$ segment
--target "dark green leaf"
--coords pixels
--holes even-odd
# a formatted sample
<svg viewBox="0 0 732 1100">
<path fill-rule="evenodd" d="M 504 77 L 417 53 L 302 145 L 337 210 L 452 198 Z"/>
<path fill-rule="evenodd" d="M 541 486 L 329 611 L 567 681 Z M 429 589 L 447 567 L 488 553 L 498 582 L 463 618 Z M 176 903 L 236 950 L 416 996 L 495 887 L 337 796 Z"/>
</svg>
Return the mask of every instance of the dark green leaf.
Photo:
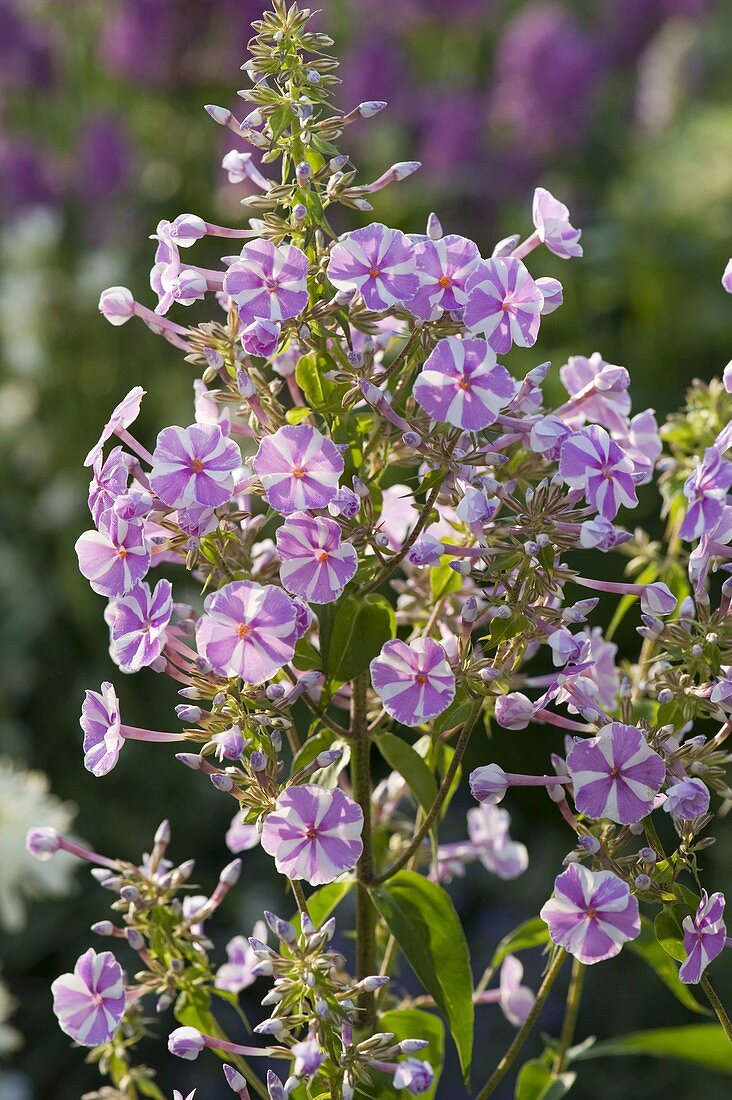
<svg viewBox="0 0 732 1100">
<path fill-rule="evenodd" d="M 567 1094 L 576 1080 L 576 1074 L 571 1072 L 556 1075 L 540 1061 L 534 1060 L 524 1064 L 518 1076 L 514 1094 L 514 1100 L 559 1100 Z"/>
<path fill-rule="evenodd" d="M 663 1058 L 674 1058 L 686 1061 L 728 1074 L 732 1074 L 732 1046 L 721 1027 L 716 1024 L 700 1024 L 673 1028 L 655 1029 L 636 1033 L 597 1043 L 577 1057 L 576 1061 L 608 1056 L 642 1054 Z"/>
<path fill-rule="evenodd" d="M 433 1084 L 423 1095 L 427 1100 L 431 1100 L 435 1097 L 444 1061 L 444 1027 L 442 1021 L 437 1015 L 414 1008 L 405 1008 L 389 1011 L 380 1016 L 378 1026 L 380 1031 L 393 1033 L 397 1042 L 410 1038 L 427 1040 L 429 1045 L 416 1056 L 430 1063 L 435 1073 Z M 395 1090 L 386 1075 L 380 1076 L 377 1089 L 357 1091 L 356 1095 L 359 1100 L 372 1100 L 375 1094 L 379 1100 L 405 1100 L 405 1091 Z"/>
<path fill-rule="evenodd" d="M 442 887 L 413 871 L 400 871 L 385 884 L 374 888 L 371 893 L 375 905 L 412 969 L 445 1015 L 457 1050 L 464 1077 L 468 1081 L 472 1055 L 474 1018 L 473 989 L 469 952 L 463 929 L 450 897 Z"/>
<path fill-rule="evenodd" d="M 638 937 L 628 943 L 627 948 L 646 962 L 678 1000 L 691 1011 L 708 1015 L 708 1010 L 698 1003 L 691 991 L 690 987 L 679 980 L 677 967 L 667 951 L 658 940 L 652 922 L 644 916 L 641 921 L 641 931 Z"/>
<path fill-rule="evenodd" d="M 348 681 L 359 675 L 367 669 L 371 660 L 378 655 L 385 642 L 395 637 L 396 621 L 394 610 L 384 597 L 372 593 L 360 598 L 347 597 L 339 602 L 334 620 L 326 667 L 330 679 L 342 682 Z"/>
<path fill-rule="evenodd" d="M 662 949 L 674 959 L 681 962 L 686 959 L 687 954 L 683 944 L 683 934 L 682 921 L 688 910 L 683 906 L 674 905 L 666 907 L 655 919 L 654 926 L 656 938 Z"/>
<path fill-rule="evenodd" d="M 529 920 L 520 925 L 505 937 L 499 944 L 491 961 L 491 968 L 495 970 L 508 955 L 539 946 L 543 946 L 549 943 L 549 934 L 547 925 L 541 918 L 537 917 Z"/>
<path fill-rule="evenodd" d="M 397 772 L 404 778 L 423 809 L 428 813 L 437 798 L 437 784 L 434 776 L 422 757 L 409 743 L 391 733 L 385 731 L 376 740 L 376 744 L 381 754 L 392 769 Z"/>
</svg>

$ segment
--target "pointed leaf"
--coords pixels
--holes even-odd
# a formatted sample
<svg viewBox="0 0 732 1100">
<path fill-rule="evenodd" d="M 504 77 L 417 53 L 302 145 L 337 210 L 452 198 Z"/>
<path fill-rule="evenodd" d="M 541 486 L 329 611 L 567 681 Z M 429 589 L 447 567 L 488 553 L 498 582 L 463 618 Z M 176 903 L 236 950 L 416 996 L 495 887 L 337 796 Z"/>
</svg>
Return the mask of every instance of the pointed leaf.
<svg viewBox="0 0 732 1100">
<path fill-rule="evenodd" d="M 719 1025 L 710 1023 L 644 1031 L 597 1043 L 577 1057 L 575 1061 L 585 1060 L 607 1056 L 642 1054 L 663 1058 L 673 1058 L 693 1063 L 723 1073 L 732 1074 L 732 1045 Z"/>
<path fill-rule="evenodd" d="M 339 602 L 334 621 L 328 649 L 327 670 L 331 679 L 342 682 L 348 681 L 366 671 L 371 660 L 379 654 L 385 642 L 396 636 L 396 617 L 393 609 L 384 597 L 373 593 L 361 598 L 347 597 Z"/>
<path fill-rule="evenodd" d="M 376 740 L 376 744 L 381 754 L 392 769 L 400 774 L 405 780 L 422 808 L 428 813 L 436 800 L 438 791 L 435 778 L 423 758 L 409 743 L 389 732 L 383 732 Z"/>
</svg>

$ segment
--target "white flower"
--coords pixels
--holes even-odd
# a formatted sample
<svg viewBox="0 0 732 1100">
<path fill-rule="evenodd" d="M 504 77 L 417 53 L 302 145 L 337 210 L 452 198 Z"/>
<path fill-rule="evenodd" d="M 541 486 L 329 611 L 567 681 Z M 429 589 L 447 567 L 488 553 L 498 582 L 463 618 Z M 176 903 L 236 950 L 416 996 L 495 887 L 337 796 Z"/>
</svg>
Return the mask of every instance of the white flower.
<svg viewBox="0 0 732 1100">
<path fill-rule="evenodd" d="M 61 851 L 51 861 L 41 862 L 26 850 L 26 833 L 31 826 L 52 826 L 62 833 L 68 831 L 75 815 L 75 807 L 49 794 L 49 783 L 45 774 L 39 771 L 23 771 L 6 758 L 0 758 L 0 888 L 0 924 L 12 932 L 20 931 L 25 921 L 26 902 L 46 896 L 60 896 L 68 891 L 75 862 L 73 857 Z"/>
</svg>

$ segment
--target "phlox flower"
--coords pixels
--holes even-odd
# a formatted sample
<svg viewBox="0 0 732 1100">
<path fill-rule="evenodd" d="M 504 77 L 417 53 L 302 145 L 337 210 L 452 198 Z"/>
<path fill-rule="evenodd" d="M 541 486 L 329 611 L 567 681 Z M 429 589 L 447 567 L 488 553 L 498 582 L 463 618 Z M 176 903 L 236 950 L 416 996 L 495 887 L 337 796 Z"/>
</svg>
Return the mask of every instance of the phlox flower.
<svg viewBox="0 0 732 1100">
<path fill-rule="evenodd" d="M 208 282 L 206 276 L 195 268 L 181 266 L 176 250 L 169 260 L 161 260 L 155 263 L 150 274 L 150 287 L 158 295 L 158 302 L 155 308 L 155 313 L 161 316 L 166 314 L 173 304 L 189 306 L 197 301 L 203 300 L 208 289 Z"/>
<path fill-rule="evenodd" d="M 271 678 L 280 668 L 292 659 L 298 634 L 296 605 L 282 590 L 270 585 L 263 586 L 253 581 L 235 581 L 206 596 L 204 603 L 204 614 L 197 624 L 196 635 L 198 651 L 219 675 L 240 678 L 251 684 L 260 684 Z"/>
<path fill-rule="evenodd" d="M 536 188 L 534 193 L 532 213 L 534 225 L 539 238 L 551 252 L 564 259 L 583 256 L 583 250 L 579 242 L 581 231 L 571 226 L 569 219 L 570 213 L 567 207 L 544 188 Z"/>
<path fill-rule="evenodd" d="M 229 941 L 226 946 L 227 962 L 221 965 L 217 970 L 214 984 L 216 988 L 237 994 L 254 983 L 257 976 L 253 971 L 259 961 L 246 936 L 238 935 Z M 266 944 L 268 931 L 265 921 L 258 921 L 255 925 L 253 931 L 253 937 Z"/>
<path fill-rule="evenodd" d="M 218 425 L 195 424 L 185 428 L 170 425 L 158 434 L 150 478 L 151 487 L 163 503 L 173 508 L 184 508 L 196 505 L 207 508 L 218 508 L 230 499 L 234 486 L 234 472 L 241 464 L 241 455 L 237 444 L 225 436 Z"/>
<path fill-rule="evenodd" d="M 527 848 L 523 843 L 515 841 L 510 837 L 509 830 L 511 820 L 508 811 L 488 802 L 467 811 L 468 832 L 470 840 L 480 861 L 488 871 L 505 880 L 515 879 L 526 871 L 529 861 Z"/>
<path fill-rule="evenodd" d="M 708 813 L 710 802 L 710 790 L 703 781 L 697 777 L 689 777 L 681 780 L 669 786 L 663 808 L 675 821 L 691 821 Z"/>
<path fill-rule="evenodd" d="M 683 921 L 683 941 L 687 956 L 679 969 L 679 979 L 686 984 L 698 984 L 705 969 L 721 952 L 726 944 L 727 932 L 723 917 L 726 900 L 721 891 L 709 895 L 703 890 L 700 902 L 694 915 L 685 917 Z"/>
<path fill-rule="evenodd" d="M 128 593 L 111 601 L 109 618 L 111 642 L 109 650 L 114 661 L 124 672 L 135 672 L 152 664 L 162 652 L 166 638 L 166 631 L 172 615 L 173 601 L 172 584 L 164 579 L 158 582 L 152 594 L 148 584 L 144 582 L 136 584 Z"/>
<path fill-rule="evenodd" d="M 277 246 L 270 241 L 262 239 L 249 242 L 243 246 L 240 257 L 229 267 L 223 281 L 223 289 L 238 305 L 241 322 L 246 326 L 258 318 L 273 322 L 281 322 L 298 316 L 308 303 L 307 279 L 308 261 L 306 255 L 296 246 L 288 244 Z"/>
<path fill-rule="evenodd" d="M 126 430 L 136 419 L 139 414 L 142 399 L 146 392 L 142 387 L 136 386 L 124 397 L 114 409 L 104 427 L 98 440 L 88 453 L 84 461 L 84 466 L 92 466 L 100 454 L 104 445 L 111 436 L 122 430 Z"/>
<path fill-rule="evenodd" d="M 625 433 L 618 434 L 616 438 L 625 452 L 634 463 L 636 484 L 645 484 L 651 481 L 656 463 L 663 450 L 663 445 L 660 438 L 658 426 L 653 409 L 646 409 L 632 417 Z"/>
<path fill-rule="evenodd" d="M 380 653 L 370 664 L 371 680 L 374 688 L 388 714 L 404 725 L 415 726 L 442 713 L 451 703 L 455 693 L 455 677 L 442 646 L 430 638 L 419 638 L 409 644 L 398 639 L 386 642 Z"/>
<path fill-rule="evenodd" d="M 419 1095 L 428 1091 L 432 1086 L 434 1079 L 434 1071 L 428 1062 L 409 1057 L 397 1063 L 393 1079 L 394 1088 L 398 1090 L 405 1090 L 413 1095 Z"/>
<path fill-rule="evenodd" d="M 101 686 L 101 693 L 86 690 L 80 722 L 84 735 L 83 747 L 84 751 L 84 766 L 97 777 L 105 775 L 116 766 L 124 740 L 122 732 L 118 697 L 112 684 L 104 681 Z"/>
<path fill-rule="evenodd" d="M 413 387 L 413 396 L 420 406 L 434 419 L 451 424 L 467 431 L 478 431 L 493 423 L 499 411 L 511 402 L 515 394 L 516 386 L 508 371 L 496 361 L 495 353 L 483 340 L 475 339 L 459 340 L 452 336 L 439 341 L 427 359 Z"/>
<path fill-rule="evenodd" d="M 299 880 L 304 879 L 314 886 L 332 882 L 342 874 L 354 868 L 363 850 L 361 835 L 363 827 L 363 814 L 361 808 L 338 788 L 327 789 L 312 785 L 290 786 L 279 795 L 274 810 L 265 817 L 261 839 L 262 846 L 266 852 L 274 857 L 277 870 L 291 879 Z"/>
<path fill-rule="evenodd" d="M 95 592 L 108 597 L 122 596 L 144 578 L 150 567 L 150 553 L 145 540 L 143 523 L 137 520 L 126 521 L 111 511 L 104 514 L 100 531 L 87 531 L 80 536 L 75 545 L 80 570 Z"/>
<path fill-rule="evenodd" d="M 605 429 L 596 425 L 591 425 L 571 435 L 562 445 L 558 473 L 569 487 L 582 489 L 588 504 L 595 509 L 606 519 L 613 520 L 621 506 L 634 507 L 638 504 L 635 488 L 634 467 L 631 459 L 624 454 L 620 446 L 610 438 Z"/>
<path fill-rule="evenodd" d="M 278 555 L 281 561 L 280 578 L 284 587 L 290 592 L 309 602 L 321 604 L 331 603 L 339 597 L 344 587 L 355 575 L 358 563 L 357 552 L 350 542 L 342 543 L 340 527 L 334 520 L 321 517 L 313 517 L 304 512 L 297 512 L 290 515 L 276 533 Z"/>
<path fill-rule="evenodd" d="M 425 321 L 442 311 L 461 312 L 467 301 L 466 281 L 480 261 L 478 246 L 470 240 L 458 235 L 448 235 L 438 240 L 420 239 L 415 242 L 414 255 L 420 282 L 419 289 L 408 305 L 409 312 Z"/>
<path fill-rule="evenodd" d="M 732 462 L 724 459 L 716 447 L 707 447 L 703 459 L 697 462 L 696 468 L 684 485 L 684 494 L 689 503 L 680 532 L 681 537 L 689 541 L 695 540 L 713 529 L 721 517 L 728 493 L 732 484 Z"/>
<path fill-rule="evenodd" d="M 340 452 L 333 442 L 314 428 L 306 425 L 288 426 L 279 429 L 273 434 L 262 439 L 252 465 L 254 472 L 262 481 L 267 501 L 274 510 L 286 515 L 296 511 L 325 508 L 336 496 L 340 477 L 344 469 L 344 462 Z"/>
<path fill-rule="evenodd" d="M 523 1026 L 536 1000 L 534 992 L 527 986 L 521 984 L 524 974 L 524 967 L 516 956 L 508 954 L 504 960 L 501 967 L 499 983 L 500 1005 L 506 1019 L 515 1027 Z"/>
<path fill-rule="evenodd" d="M 493 350 L 500 355 L 508 352 L 513 344 L 523 347 L 531 347 L 536 342 L 544 300 L 542 292 L 521 260 L 509 257 L 482 261 L 471 274 L 466 285 L 468 296 L 463 322 L 470 330 L 483 333 Z"/>
<path fill-rule="evenodd" d="M 642 731 L 635 727 L 618 722 L 612 722 L 602 728 L 595 738 L 576 740 L 567 757 L 567 766 L 573 782 L 575 805 L 578 811 L 594 819 L 607 818 L 621 824 L 635 824 L 649 813 L 665 777 L 665 765 L 663 759 L 650 748 Z"/>
<path fill-rule="evenodd" d="M 339 290 L 359 290 L 367 308 L 377 312 L 412 301 L 421 284 L 417 274 L 414 246 L 402 232 L 378 223 L 372 223 L 341 238 L 332 248 L 327 270 L 328 279 Z"/>
<path fill-rule="evenodd" d="M 640 920 L 638 903 L 625 882 L 609 871 L 593 872 L 580 863 L 573 863 L 556 878 L 553 897 L 541 908 L 540 916 L 547 923 L 551 940 L 563 947 L 583 964 L 590 965 L 613 957 L 619 953 L 624 942 L 634 939 L 640 934 Z"/>
<path fill-rule="evenodd" d="M 93 462 L 93 476 L 89 486 L 88 506 L 95 524 L 98 528 L 103 515 L 113 507 L 117 499 L 127 492 L 129 477 L 129 458 L 121 447 L 114 447 L 105 460 L 101 449 Z"/>
<path fill-rule="evenodd" d="M 627 421 L 632 406 L 628 388 L 631 379 L 626 369 L 604 362 L 599 352 L 595 352 L 590 357 L 572 356 L 565 365 L 560 368 L 560 378 L 572 399 L 572 416 L 599 424 L 610 430 L 625 434 L 627 427 Z"/>
<path fill-rule="evenodd" d="M 113 1036 L 119 1024 L 125 1009 L 124 972 L 112 953 L 108 951 L 98 953 L 90 948 L 78 959 L 73 972 L 62 975 L 52 983 L 53 1009 L 62 1030 L 74 1040 L 83 1046 L 92 1047 L 108 1042 Z"/>
</svg>

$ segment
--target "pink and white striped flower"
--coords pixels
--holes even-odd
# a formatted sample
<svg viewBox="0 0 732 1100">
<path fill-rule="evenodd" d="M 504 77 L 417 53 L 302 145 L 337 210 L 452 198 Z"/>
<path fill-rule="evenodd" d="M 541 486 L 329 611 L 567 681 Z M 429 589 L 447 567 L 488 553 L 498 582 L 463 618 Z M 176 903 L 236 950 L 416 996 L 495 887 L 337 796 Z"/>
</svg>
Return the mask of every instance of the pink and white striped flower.
<svg viewBox="0 0 732 1100">
<path fill-rule="evenodd" d="M 94 1047 L 109 1041 L 115 1033 L 125 1010 L 124 972 L 113 954 L 108 951 L 97 953 L 90 948 L 78 959 L 73 972 L 61 975 L 52 983 L 53 1009 L 62 1030 L 74 1040 L 86 1047 Z"/>
<path fill-rule="evenodd" d="M 338 599 L 345 586 L 355 575 L 358 563 L 357 552 L 350 542 L 342 543 L 341 530 L 338 524 L 331 519 L 310 516 L 303 511 L 291 514 L 276 533 L 277 549 L 281 561 L 280 578 L 285 589 L 310 603 L 326 604 Z"/>
<path fill-rule="evenodd" d="M 398 639 L 389 641 L 383 646 L 380 655 L 372 660 L 370 667 L 372 684 L 387 713 L 404 725 L 417 726 L 447 709 L 455 695 L 455 677 L 442 646 L 430 638 L 419 638 L 409 644 Z"/>
<path fill-rule="evenodd" d="M 163 503 L 174 508 L 185 508 L 196 505 L 208 508 L 219 507 L 230 500 L 234 485 L 234 472 L 241 464 L 241 455 L 237 444 L 225 436 L 218 425 L 195 424 L 185 428 L 170 425 L 158 434 L 150 479 L 151 487 Z"/>
<path fill-rule="evenodd" d="M 562 445 L 558 473 L 569 487 L 582 488 L 587 503 L 606 519 L 613 520 L 622 506 L 634 508 L 637 504 L 633 462 L 611 438 L 604 429 L 596 425 L 591 425 L 571 435 Z"/>
<path fill-rule="evenodd" d="M 75 545 L 80 571 L 95 592 L 108 597 L 116 597 L 124 594 L 145 577 L 150 567 L 150 554 L 145 540 L 143 522 L 135 520 L 126 521 L 110 510 L 101 519 L 101 530 L 86 531 L 80 536 Z"/>
<path fill-rule="evenodd" d="M 253 971 L 260 961 L 246 937 L 238 934 L 230 940 L 226 947 L 227 961 L 218 968 L 214 983 L 216 988 L 237 994 L 256 982 L 257 975 Z M 267 942 L 268 930 L 265 921 L 259 921 L 254 925 L 253 937 L 263 943 Z"/>
<path fill-rule="evenodd" d="M 137 583 L 128 593 L 110 602 L 109 619 L 111 641 L 110 652 L 113 660 L 125 672 L 135 672 L 150 665 L 161 655 L 166 639 L 166 631 L 171 619 L 173 605 L 172 584 L 164 579 L 158 582 L 153 593 L 146 582 Z"/>
<path fill-rule="evenodd" d="M 575 804 L 578 811 L 594 819 L 606 818 L 621 824 L 634 824 L 640 821 L 650 812 L 665 777 L 665 765 L 661 756 L 650 748 L 642 731 L 635 727 L 618 722 L 612 722 L 602 728 L 596 737 L 576 740 L 567 757 L 567 767 L 572 778 Z"/>
<path fill-rule="evenodd" d="M 305 308 L 308 301 L 307 280 L 308 258 L 297 246 L 287 244 L 276 246 L 271 241 L 262 239 L 249 242 L 243 246 L 240 257 L 229 267 L 223 281 L 223 290 L 237 303 L 242 324 L 248 325 L 258 318 L 273 322 L 281 322 L 298 316 Z"/>
<path fill-rule="evenodd" d="M 638 903 L 625 882 L 609 871 L 593 872 L 580 863 L 573 863 L 556 878 L 553 897 L 541 908 L 540 916 L 547 923 L 551 940 L 563 947 L 583 964 L 590 965 L 613 957 L 619 953 L 624 943 L 637 937 L 640 932 L 640 920 Z"/>
<path fill-rule="evenodd" d="M 581 230 L 576 229 L 569 223 L 570 213 L 568 208 L 545 188 L 535 188 L 532 212 L 533 220 L 539 239 L 554 254 L 565 259 L 582 257 L 584 251 L 579 243 Z"/>
<path fill-rule="evenodd" d="M 337 495 L 339 479 L 344 469 L 344 462 L 340 452 L 333 442 L 314 428 L 306 425 L 287 425 L 261 440 L 252 468 L 263 484 L 267 501 L 276 511 L 288 515 L 295 511 L 325 508 Z"/>
<path fill-rule="evenodd" d="M 331 882 L 354 868 L 363 850 L 361 835 L 363 828 L 363 814 L 361 808 L 338 788 L 328 789 L 311 784 L 286 788 L 279 796 L 274 810 L 265 818 L 261 841 L 263 849 L 274 857 L 277 870 L 292 880 L 305 880 L 314 886 Z"/>
<path fill-rule="evenodd" d="M 204 614 L 197 624 L 196 635 L 198 651 L 219 675 L 240 678 L 251 684 L 262 684 L 292 659 L 298 636 L 297 608 L 293 600 L 280 589 L 270 585 L 263 586 L 253 581 L 235 581 L 208 595 L 204 603 Z"/>
<path fill-rule="evenodd" d="M 420 239 L 415 242 L 414 255 L 420 282 L 419 289 L 408 305 L 409 312 L 427 321 L 445 311 L 456 313 L 462 312 L 467 302 L 466 281 L 480 261 L 478 246 L 470 240 L 458 235 L 448 235 L 438 240 Z"/>
<path fill-rule="evenodd" d="M 414 385 L 413 396 L 420 406 L 434 419 L 451 424 L 467 431 L 478 431 L 493 423 L 499 411 L 511 402 L 517 387 L 506 368 L 497 363 L 495 354 L 484 340 L 449 337 L 439 341 L 427 359 Z"/>
<path fill-rule="evenodd" d="M 124 397 L 114 409 L 105 425 L 97 442 L 88 453 L 84 461 L 84 467 L 92 466 L 101 453 L 103 446 L 111 436 L 125 430 L 134 422 L 139 414 L 142 399 L 146 392 L 142 387 L 136 386 Z"/>
<path fill-rule="evenodd" d="M 700 981 L 705 969 L 724 949 L 727 939 L 727 932 L 723 917 L 726 901 L 724 896 L 720 891 L 709 895 L 703 889 L 700 903 L 693 917 L 688 916 L 683 919 L 683 940 L 687 956 L 679 971 L 679 979 L 686 984 L 696 984 Z"/>
<path fill-rule="evenodd" d="M 86 690 L 80 722 L 84 735 L 83 747 L 84 751 L 84 767 L 97 777 L 104 776 L 116 766 L 124 740 L 122 732 L 118 697 L 111 682 L 102 682 L 101 693 Z"/>
<path fill-rule="evenodd" d="M 330 282 L 340 291 L 359 290 L 367 309 L 381 311 L 409 302 L 415 297 L 420 285 L 417 273 L 414 246 L 402 232 L 379 223 L 372 223 L 341 238 L 332 248 L 327 273 Z"/>
<path fill-rule="evenodd" d="M 508 352 L 513 344 L 523 347 L 531 347 L 536 342 L 545 296 L 520 259 L 508 257 L 482 261 L 471 274 L 466 285 L 468 296 L 463 322 L 471 331 L 483 333 L 493 350 L 500 355 Z"/>
</svg>

